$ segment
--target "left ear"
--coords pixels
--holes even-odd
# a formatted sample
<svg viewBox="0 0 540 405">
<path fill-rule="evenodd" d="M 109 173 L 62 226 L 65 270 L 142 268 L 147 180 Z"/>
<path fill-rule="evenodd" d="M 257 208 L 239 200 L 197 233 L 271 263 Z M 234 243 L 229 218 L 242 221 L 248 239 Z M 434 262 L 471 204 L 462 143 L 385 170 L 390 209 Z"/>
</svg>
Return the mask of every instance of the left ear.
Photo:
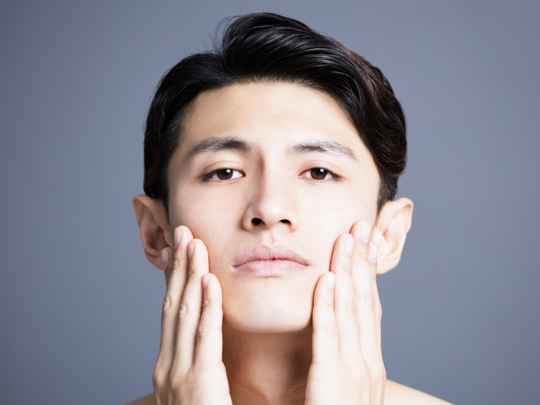
<svg viewBox="0 0 540 405">
<path fill-rule="evenodd" d="M 400 260 L 407 234 L 411 226 L 414 204 L 409 198 L 401 198 L 396 200 L 387 202 L 382 208 L 376 225 L 372 234 L 372 240 L 378 243 L 379 247 L 378 251 L 377 268 L 377 273 L 382 274 L 391 270 L 397 266 Z"/>
</svg>

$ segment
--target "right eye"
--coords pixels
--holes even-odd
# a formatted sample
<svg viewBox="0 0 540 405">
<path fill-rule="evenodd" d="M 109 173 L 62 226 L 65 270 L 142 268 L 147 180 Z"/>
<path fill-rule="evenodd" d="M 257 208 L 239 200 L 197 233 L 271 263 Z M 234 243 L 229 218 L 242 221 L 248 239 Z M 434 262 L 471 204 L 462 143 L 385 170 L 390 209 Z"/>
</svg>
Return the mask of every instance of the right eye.
<svg viewBox="0 0 540 405">
<path fill-rule="evenodd" d="M 211 172 L 207 174 L 203 177 L 203 181 L 213 180 L 214 181 L 222 181 L 231 180 L 242 177 L 244 173 L 242 173 L 237 170 L 229 168 L 221 168 L 223 169 L 218 169 Z"/>
</svg>

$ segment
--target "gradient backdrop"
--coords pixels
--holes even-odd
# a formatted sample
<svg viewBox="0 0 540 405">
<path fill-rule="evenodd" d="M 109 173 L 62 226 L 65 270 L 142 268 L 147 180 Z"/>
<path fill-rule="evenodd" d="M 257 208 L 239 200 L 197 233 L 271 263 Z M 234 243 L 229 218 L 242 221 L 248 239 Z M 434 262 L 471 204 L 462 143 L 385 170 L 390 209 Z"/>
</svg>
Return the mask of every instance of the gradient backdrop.
<svg viewBox="0 0 540 405">
<path fill-rule="evenodd" d="M 276 1 L 123 1 L 2 1 L 0 7 L 0 182 L 1 186 L 0 279 L 0 392 L 2 404 L 121 404 L 152 391 L 151 376 L 159 345 L 161 303 L 164 292 L 164 277 L 145 260 L 130 199 L 143 188 L 142 126 L 151 95 L 162 74 L 182 57 L 205 48 L 216 25 L 222 17 L 256 11 L 274 11 L 295 17 L 364 55 L 387 75 L 404 107 L 408 119 L 410 148 L 409 167 L 401 182 L 400 194 L 416 202 L 414 220 L 401 266 L 379 280 L 384 311 L 383 340 L 387 377 L 459 404 L 530 404 L 538 402 L 539 325 L 539 186 L 540 5 L 533 1 Z"/>
</svg>

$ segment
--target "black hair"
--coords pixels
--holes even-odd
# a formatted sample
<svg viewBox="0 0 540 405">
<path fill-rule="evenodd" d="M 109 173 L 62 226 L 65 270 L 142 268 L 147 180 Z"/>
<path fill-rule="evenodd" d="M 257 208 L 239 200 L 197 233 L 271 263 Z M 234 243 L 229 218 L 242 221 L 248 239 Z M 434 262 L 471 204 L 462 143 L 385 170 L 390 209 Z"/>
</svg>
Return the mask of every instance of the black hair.
<svg viewBox="0 0 540 405">
<path fill-rule="evenodd" d="M 323 92 L 331 96 L 347 114 L 373 158 L 380 177 L 380 184 L 377 202 L 377 214 L 387 201 L 393 200 L 397 192 L 397 180 L 405 169 L 407 150 L 405 117 L 399 102 L 396 98 L 390 84 L 381 71 L 363 58 L 331 38 L 315 31 L 297 20 L 273 13 L 254 13 L 228 19 L 222 38 L 211 51 L 194 54 L 183 59 L 164 75 L 155 93 L 147 117 L 144 145 L 144 190 L 147 195 L 162 200 L 168 218 L 168 201 L 169 193 L 167 170 L 170 159 L 180 142 L 183 118 L 194 99 L 202 92 L 227 86 L 237 83 L 262 82 L 286 82 L 302 84 Z"/>
</svg>

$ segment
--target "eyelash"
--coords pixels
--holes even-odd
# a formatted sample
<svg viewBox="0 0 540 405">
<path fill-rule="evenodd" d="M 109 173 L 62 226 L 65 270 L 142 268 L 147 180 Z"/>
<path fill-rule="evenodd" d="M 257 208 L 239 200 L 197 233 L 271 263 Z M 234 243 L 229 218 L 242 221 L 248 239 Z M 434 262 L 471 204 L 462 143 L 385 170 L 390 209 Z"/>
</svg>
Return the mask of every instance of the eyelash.
<svg viewBox="0 0 540 405">
<path fill-rule="evenodd" d="M 219 182 L 231 180 L 244 176 L 244 174 L 239 171 L 235 169 L 229 168 L 219 168 L 208 173 L 204 175 L 202 180 L 206 182 L 207 181 L 217 181 Z M 329 170 L 323 167 L 314 167 L 302 172 L 302 174 L 307 173 L 311 173 L 315 170 L 323 170 L 325 173 L 325 177 L 322 179 L 316 179 L 312 177 L 308 179 L 319 182 L 326 181 L 341 181 L 341 177 Z M 227 171 L 235 172 L 239 174 L 235 177 L 225 179 L 213 178 L 219 174 L 217 173 Z M 327 179 L 328 175 L 330 175 L 331 179 Z"/>
<path fill-rule="evenodd" d="M 341 177 L 333 172 L 323 167 L 315 167 L 307 170 L 302 173 L 311 173 L 312 175 L 312 171 L 317 170 L 321 170 L 325 172 L 325 177 L 322 179 L 314 179 L 312 176 L 310 179 L 318 182 L 327 181 L 334 181 L 338 182 L 341 181 Z M 331 178 L 327 180 L 327 178 L 329 174 Z"/>
<path fill-rule="evenodd" d="M 233 180 L 242 176 L 245 175 L 238 170 L 230 168 L 220 168 L 215 170 L 214 170 L 204 175 L 202 180 L 205 181 L 216 181 L 220 182 L 224 181 Z M 218 179 L 213 179 L 213 177 L 218 175 L 218 173 L 223 171 L 230 171 L 235 172 L 240 174 L 240 176 L 233 177 L 229 179 L 222 179 L 216 178 Z"/>
</svg>

